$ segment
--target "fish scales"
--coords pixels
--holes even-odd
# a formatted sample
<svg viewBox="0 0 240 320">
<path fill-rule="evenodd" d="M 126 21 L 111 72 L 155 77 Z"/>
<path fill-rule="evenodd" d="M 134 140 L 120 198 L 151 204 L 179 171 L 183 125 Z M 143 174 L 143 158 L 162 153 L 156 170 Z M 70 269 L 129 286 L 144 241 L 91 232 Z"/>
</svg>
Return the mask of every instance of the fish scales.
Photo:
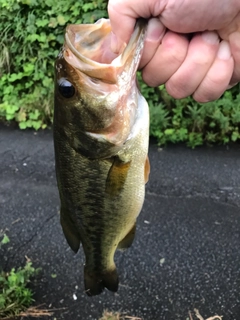
<svg viewBox="0 0 240 320">
<path fill-rule="evenodd" d="M 147 156 L 148 148 L 149 122 L 148 107 L 146 101 L 139 93 L 136 82 L 136 72 L 140 58 L 144 39 L 145 23 L 139 23 L 136 28 L 129 43 L 119 58 L 111 53 L 108 47 L 110 36 L 109 22 L 103 18 L 98 24 L 88 25 L 90 29 L 97 29 L 93 39 L 89 36 L 85 39 L 80 27 L 70 26 L 69 37 L 73 36 L 72 29 L 76 33 L 75 40 L 83 38 L 84 48 L 94 46 L 94 50 L 98 50 L 98 44 L 100 40 L 99 60 L 103 60 L 102 54 L 111 55 L 111 59 L 107 57 L 108 64 L 91 60 L 83 48 L 84 53 L 87 57 L 81 55 L 81 46 L 66 36 L 65 45 L 56 62 L 54 121 L 54 138 L 56 173 L 61 205 L 60 211 L 62 228 L 70 247 L 77 253 L 81 242 L 85 255 L 84 279 L 86 294 L 91 295 L 100 294 L 105 287 L 114 292 L 118 289 L 118 276 L 114 260 L 114 255 L 117 248 L 126 248 L 130 246 L 134 238 L 136 221 L 143 204 L 145 192 L 145 184 L 148 178 L 149 170 L 149 164 Z M 72 43 L 78 48 L 77 54 L 72 47 Z"/>
</svg>

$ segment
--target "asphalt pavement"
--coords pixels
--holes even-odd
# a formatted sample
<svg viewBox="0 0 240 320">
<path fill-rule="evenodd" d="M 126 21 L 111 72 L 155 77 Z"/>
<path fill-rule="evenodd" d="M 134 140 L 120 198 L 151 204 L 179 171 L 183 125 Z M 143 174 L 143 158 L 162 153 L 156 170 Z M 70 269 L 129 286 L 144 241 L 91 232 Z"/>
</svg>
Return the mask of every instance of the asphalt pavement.
<svg viewBox="0 0 240 320">
<path fill-rule="evenodd" d="M 196 307 L 204 319 L 217 314 L 223 316 L 223 320 L 240 320 L 240 146 L 203 147 L 192 150 L 180 145 L 159 148 L 153 140 L 150 144 L 151 175 L 147 186 L 145 204 L 138 220 L 136 239 L 131 248 L 126 251 L 117 253 L 116 262 L 120 278 L 119 291 L 115 294 L 105 290 L 103 294 L 92 298 L 84 294 L 83 277 L 83 268 L 84 258 L 82 249 L 75 256 L 68 246 L 62 233 L 59 221 L 59 200 L 54 171 L 54 158 L 52 132 L 48 130 L 42 132 L 24 131 L 0 126 L 0 230 L 7 232 L 11 242 L 0 250 L 0 266 L 6 271 L 11 268 L 23 265 L 28 257 L 36 268 L 41 267 L 42 271 L 33 285 L 35 293 L 35 305 L 45 304 L 46 308 L 66 308 L 55 312 L 49 319 L 79 320 L 98 320 L 104 309 L 121 312 L 130 316 L 137 316 L 145 320 L 186 320 Z"/>
</svg>

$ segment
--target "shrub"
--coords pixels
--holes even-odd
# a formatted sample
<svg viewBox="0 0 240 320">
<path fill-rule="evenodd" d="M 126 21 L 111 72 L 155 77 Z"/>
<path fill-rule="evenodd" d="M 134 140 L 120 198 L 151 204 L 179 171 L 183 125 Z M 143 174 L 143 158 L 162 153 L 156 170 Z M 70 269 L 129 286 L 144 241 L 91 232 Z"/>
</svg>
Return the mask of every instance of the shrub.
<svg viewBox="0 0 240 320">
<path fill-rule="evenodd" d="M 168 95 L 163 87 L 157 88 L 157 93 L 160 98 L 161 103 L 150 103 L 150 111 L 151 119 L 150 134 L 157 138 L 159 144 L 162 145 L 168 143 L 186 142 L 188 146 L 195 147 L 204 143 L 210 144 L 217 143 L 225 144 L 230 142 L 234 142 L 240 139 L 240 98 L 239 85 L 230 91 L 225 92 L 221 99 L 203 104 L 195 102 L 191 97 L 179 100 L 175 100 Z"/>
<path fill-rule="evenodd" d="M 37 0 L 0 0 L 0 115 L 0 119 L 18 122 L 21 129 L 30 128 L 38 129 L 43 128 L 52 123 L 53 107 L 53 65 L 63 41 L 64 29 L 68 23 L 92 23 L 98 19 L 107 16 L 107 0 L 101 0 L 67 0 L 47 0 L 43 1 Z M 150 134 L 158 139 L 159 144 L 174 143 L 182 141 L 193 147 L 205 143 L 226 143 L 239 140 L 240 101 L 239 86 L 225 93 L 222 98 L 217 101 L 205 104 L 196 103 L 192 98 L 175 100 L 169 96 L 163 86 L 156 88 L 150 88 L 140 80 L 141 91 L 148 101 L 151 115 L 151 123 Z"/>
<path fill-rule="evenodd" d="M 0 50 L 0 117 L 9 121 L 14 120 L 18 122 L 21 129 L 29 127 L 33 127 L 34 129 L 45 128 L 47 123 L 52 120 L 53 104 L 53 65 L 63 41 L 64 29 L 68 23 L 90 23 L 102 17 L 106 16 L 106 10 L 107 2 L 98 0 L 92 1 L 76 0 L 47 0 L 43 1 L 37 0 L 0 0 L 0 46 L 3 50 Z"/>
</svg>

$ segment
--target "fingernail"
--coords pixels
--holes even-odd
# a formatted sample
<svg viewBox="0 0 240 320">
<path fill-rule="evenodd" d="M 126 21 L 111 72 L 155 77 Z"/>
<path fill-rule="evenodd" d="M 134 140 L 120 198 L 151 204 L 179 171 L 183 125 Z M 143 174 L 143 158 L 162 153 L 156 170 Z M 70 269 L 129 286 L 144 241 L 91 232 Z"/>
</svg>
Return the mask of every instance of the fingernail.
<svg viewBox="0 0 240 320">
<path fill-rule="evenodd" d="M 152 41 L 157 41 L 162 37 L 165 30 L 165 28 L 161 22 L 157 18 L 153 18 L 149 20 L 147 30 L 146 39 Z"/>
<path fill-rule="evenodd" d="M 231 52 L 229 44 L 227 41 L 223 40 L 220 44 L 217 55 L 219 59 L 223 60 L 227 60 L 230 59 L 231 55 Z"/>
<path fill-rule="evenodd" d="M 219 43 L 219 37 L 217 33 L 213 31 L 207 31 L 202 33 L 202 37 L 204 41 L 210 44 L 215 44 Z"/>
<path fill-rule="evenodd" d="M 115 53 L 119 53 L 118 43 L 116 35 L 112 32 L 111 33 L 111 50 Z"/>
<path fill-rule="evenodd" d="M 227 88 L 227 89 L 231 89 L 232 88 L 238 84 L 238 82 L 237 82 L 233 84 L 229 84 Z"/>
</svg>

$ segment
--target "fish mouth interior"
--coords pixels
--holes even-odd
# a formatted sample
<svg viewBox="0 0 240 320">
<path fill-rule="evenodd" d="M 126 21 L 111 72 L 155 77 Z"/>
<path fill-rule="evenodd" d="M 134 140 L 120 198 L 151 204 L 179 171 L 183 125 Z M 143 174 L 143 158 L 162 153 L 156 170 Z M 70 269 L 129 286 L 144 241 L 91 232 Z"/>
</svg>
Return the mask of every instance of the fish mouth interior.
<svg viewBox="0 0 240 320">
<path fill-rule="evenodd" d="M 140 60 L 143 48 L 146 25 L 146 21 L 142 19 L 138 20 L 128 44 L 122 45 L 122 51 L 118 55 L 111 51 L 111 27 L 109 19 L 100 19 L 94 24 L 69 25 L 66 30 L 63 56 L 68 63 L 89 77 L 99 79 L 105 82 L 115 84 L 120 74 L 122 74 L 123 70 L 129 70 L 130 74 L 128 78 L 134 77 Z"/>
<path fill-rule="evenodd" d="M 65 38 L 66 44 L 67 46 L 77 58 L 86 63 L 91 64 L 95 62 L 102 64 L 110 64 L 118 55 L 111 51 L 111 28 L 109 20 L 105 19 L 102 19 L 94 24 L 84 25 L 69 25 L 67 28 Z"/>
</svg>

